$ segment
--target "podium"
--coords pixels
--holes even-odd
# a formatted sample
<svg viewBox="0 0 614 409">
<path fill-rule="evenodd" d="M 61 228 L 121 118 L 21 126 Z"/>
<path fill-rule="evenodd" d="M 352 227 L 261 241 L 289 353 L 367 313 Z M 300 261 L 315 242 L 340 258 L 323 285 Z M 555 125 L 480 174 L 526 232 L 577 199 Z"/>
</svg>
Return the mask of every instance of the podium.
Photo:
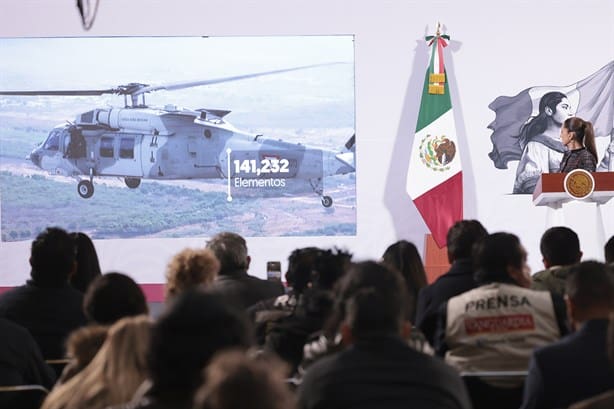
<svg viewBox="0 0 614 409">
<path fill-rule="evenodd" d="M 584 259 L 603 259 L 603 246 L 607 237 L 611 234 L 612 221 L 610 216 L 611 210 L 602 211 L 602 207 L 614 197 L 614 172 L 589 172 L 582 170 L 575 170 L 568 173 L 545 173 L 541 175 L 533 193 L 533 205 L 546 208 L 545 217 L 545 228 L 557 226 L 567 226 L 576 232 L 580 238 L 581 247 L 584 252 Z M 606 206 L 611 207 L 612 202 Z"/>
<path fill-rule="evenodd" d="M 614 197 L 614 172 L 589 172 L 578 170 L 567 173 L 543 173 L 540 177 L 533 193 L 533 203 L 537 206 L 548 206 L 554 208 L 560 208 L 563 203 L 578 200 L 600 204 L 604 204 Z M 578 178 L 580 183 L 586 182 L 587 184 L 591 183 L 588 179 L 592 179 L 592 189 L 588 192 L 570 192 L 568 187 L 566 187 L 566 180 L 568 185 L 572 184 L 574 175 Z M 577 193 L 589 193 L 580 195 Z M 587 179 L 587 175 L 591 176 Z"/>
</svg>

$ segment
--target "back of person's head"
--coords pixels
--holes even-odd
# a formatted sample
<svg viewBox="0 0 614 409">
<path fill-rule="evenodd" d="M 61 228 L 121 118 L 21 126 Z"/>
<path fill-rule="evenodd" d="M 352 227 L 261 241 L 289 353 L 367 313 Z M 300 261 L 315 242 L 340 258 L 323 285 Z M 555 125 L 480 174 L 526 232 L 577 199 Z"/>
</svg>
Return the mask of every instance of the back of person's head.
<svg viewBox="0 0 614 409">
<path fill-rule="evenodd" d="M 268 360 L 256 360 L 248 357 L 241 351 L 230 350 L 217 355 L 206 369 L 204 376 L 207 380 L 198 390 L 195 397 L 194 409 L 291 409 L 296 407 L 295 399 L 285 382 L 286 368 L 279 362 Z"/>
<path fill-rule="evenodd" d="M 331 320 L 327 325 L 330 331 L 344 322 L 348 325 L 354 338 L 359 338 L 376 333 L 399 333 L 400 326 L 407 318 L 407 293 L 404 280 L 399 272 L 379 263 L 372 261 L 366 261 L 351 265 L 345 275 L 341 278 L 336 287 L 336 302 Z"/>
<path fill-rule="evenodd" d="M 148 306 L 143 292 L 137 283 L 131 278 L 124 274 L 116 272 L 110 272 L 97 277 L 90 285 L 84 296 L 84 312 L 89 321 L 101 324 L 111 324 L 124 317 L 139 315 L 148 313 Z"/>
<path fill-rule="evenodd" d="M 607 345 L 608 351 L 608 355 L 609 359 L 612 369 L 614 369 L 614 313 L 611 313 L 609 317 L 608 334 L 608 341 Z"/>
<path fill-rule="evenodd" d="M 187 289 L 202 286 L 206 286 L 213 282 L 217 275 L 220 269 L 220 263 L 213 252 L 208 249 L 193 249 L 187 248 L 173 256 L 167 267 L 166 276 L 165 294 L 166 298 L 177 296 L 181 292 Z"/>
<path fill-rule="evenodd" d="M 32 280 L 38 285 L 55 287 L 65 285 L 68 281 L 70 276 L 73 272 L 75 267 L 76 248 L 74 240 L 68 232 L 58 227 L 48 227 L 35 238 L 31 245 L 31 253 L 30 260 Z"/>
<path fill-rule="evenodd" d="M 149 342 L 151 330 L 151 321 L 146 315 L 123 318 L 110 327 L 106 338 L 102 346 L 89 365 L 66 382 L 53 389 L 45 401 L 43 408 L 48 409 L 74 408 L 81 407 L 91 409 L 101 409 L 129 401 L 139 387 L 148 376 L 146 361 L 146 346 Z"/>
<path fill-rule="evenodd" d="M 427 285 L 427 281 L 426 274 L 422 260 L 417 248 L 414 244 L 405 240 L 400 240 L 388 247 L 383 254 L 382 259 L 384 264 L 397 270 L 402 274 L 406 281 L 408 286 L 408 290 L 415 292 L 419 291 L 423 287 Z"/>
<path fill-rule="evenodd" d="M 480 222 L 476 220 L 459 220 L 448 230 L 446 239 L 448 258 L 449 262 L 453 262 L 460 259 L 468 259 L 472 257 L 472 251 L 474 244 L 480 240 L 488 234 L 486 230 Z"/>
<path fill-rule="evenodd" d="M 148 355 L 148 359 L 153 385 L 152 394 L 160 397 L 181 395 L 188 399 L 201 382 L 201 369 L 206 366 L 215 353 L 227 348 L 246 348 L 252 344 L 252 335 L 246 319 L 242 312 L 234 308 L 218 296 L 195 290 L 187 290 L 179 295 L 158 319 L 154 327 Z"/>
<path fill-rule="evenodd" d="M 249 265 L 249 259 L 247 247 L 245 239 L 236 233 L 228 232 L 223 232 L 214 236 L 207 242 L 206 247 L 212 251 L 220 262 L 220 268 L 219 275 L 225 275 L 238 271 L 244 271 L 248 269 Z"/>
<path fill-rule="evenodd" d="M 540 251 L 543 257 L 544 265 L 548 268 L 552 266 L 564 266 L 573 264 L 579 262 L 582 255 L 578 235 L 570 228 L 562 226 L 556 226 L 546 230 L 542 236 L 540 242 Z"/>
<path fill-rule="evenodd" d="M 606 243 L 604 247 L 604 252 L 605 262 L 609 264 L 613 264 L 614 262 L 614 234 Z"/>
<path fill-rule="evenodd" d="M 316 258 L 324 251 L 316 247 L 307 247 L 293 250 L 288 258 L 288 268 L 286 274 L 286 280 L 288 284 L 293 290 L 295 294 L 300 294 L 307 288 L 311 281 Z"/>
<path fill-rule="evenodd" d="M 517 236 L 510 233 L 498 232 L 486 236 L 476 244 L 474 248 L 473 259 L 475 271 L 475 280 L 480 284 L 491 282 L 508 282 L 512 281 L 524 286 L 530 285 L 530 283 L 519 282 L 518 278 L 510 275 L 510 271 L 521 271 L 525 267 L 527 255 Z"/>
<path fill-rule="evenodd" d="M 614 310 L 614 273 L 610 267 L 603 263 L 595 261 L 585 261 L 570 267 L 569 274 L 566 281 L 566 296 L 574 311 L 575 317 L 577 321 L 581 321 L 592 318 L 607 318 L 610 312 Z"/>
<path fill-rule="evenodd" d="M 313 287 L 319 290 L 332 290 L 335 284 L 344 274 L 351 261 L 352 254 L 346 251 L 337 248 L 330 250 L 324 250 L 318 254 L 314 261 L 312 276 L 312 281 Z"/>
<path fill-rule="evenodd" d="M 95 277 L 101 275 L 101 270 L 96 250 L 92 241 L 88 235 L 82 232 L 73 232 L 71 235 L 75 241 L 76 245 L 76 254 L 77 268 L 75 273 L 70 278 L 70 284 L 75 288 L 84 293 L 89 285 Z"/>
<path fill-rule="evenodd" d="M 70 360 L 62 372 L 62 374 L 58 381 L 58 384 L 64 383 L 78 373 L 90 363 L 102 346 L 107 336 L 109 326 L 93 324 L 76 329 L 70 334 L 66 342 L 66 356 Z"/>
</svg>

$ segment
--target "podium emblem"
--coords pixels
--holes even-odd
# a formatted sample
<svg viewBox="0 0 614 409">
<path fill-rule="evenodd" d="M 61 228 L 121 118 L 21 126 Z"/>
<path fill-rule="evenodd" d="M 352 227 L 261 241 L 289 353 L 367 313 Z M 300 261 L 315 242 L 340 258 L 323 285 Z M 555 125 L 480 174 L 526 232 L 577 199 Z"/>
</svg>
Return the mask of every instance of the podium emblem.
<svg viewBox="0 0 614 409">
<path fill-rule="evenodd" d="M 589 197 L 594 192 L 595 186 L 595 182 L 593 176 L 588 171 L 581 169 L 576 169 L 566 174 L 564 181 L 564 189 L 567 194 L 574 199 L 580 200 Z"/>
</svg>

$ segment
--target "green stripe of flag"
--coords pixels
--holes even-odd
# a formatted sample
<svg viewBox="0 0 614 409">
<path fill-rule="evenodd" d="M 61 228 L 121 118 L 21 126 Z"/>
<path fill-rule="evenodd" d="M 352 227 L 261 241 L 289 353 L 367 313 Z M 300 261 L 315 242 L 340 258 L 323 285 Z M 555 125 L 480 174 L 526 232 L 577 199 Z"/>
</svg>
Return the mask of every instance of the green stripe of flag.
<svg viewBox="0 0 614 409">
<path fill-rule="evenodd" d="M 446 112 L 452 108 L 448 84 L 448 78 L 446 73 L 446 81 L 444 84 L 444 94 L 428 94 L 429 74 L 433 72 L 434 54 L 432 56 L 429 68 L 426 73 L 418 118 L 416 128 L 416 133 L 434 121 Z M 432 53 L 438 52 L 437 51 L 436 47 L 432 47 Z"/>
</svg>

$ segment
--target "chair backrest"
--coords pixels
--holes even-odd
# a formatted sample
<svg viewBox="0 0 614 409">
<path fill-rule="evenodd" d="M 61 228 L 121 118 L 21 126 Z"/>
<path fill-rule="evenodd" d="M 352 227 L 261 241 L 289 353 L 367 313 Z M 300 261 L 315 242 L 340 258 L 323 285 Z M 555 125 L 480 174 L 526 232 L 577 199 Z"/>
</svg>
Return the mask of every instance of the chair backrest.
<svg viewBox="0 0 614 409">
<path fill-rule="evenodd" d="M 39 409 L 48 393 L 47 389 L 40 385 L 18 385 L 14 386 L 0 386 L 0 408 L 23 409 Z"/>
<path fill-rule="evenodd" d="M 63 371 L 66 366 L 70 361 L 70 359 L 49 359 L 44 361 L 54 370 L 57 380 L 62 375 Z"/>
<path fill-rule="evenodd" d="M 461 372 L 461 376 L 469 393 L 474 409 L 489 409 L 493 408 L 504 409 L 516 409 L 521 406 L 524 382 L 527 375 L 527 371 L 477 371 L 475 372 Z"/>
</svg>

